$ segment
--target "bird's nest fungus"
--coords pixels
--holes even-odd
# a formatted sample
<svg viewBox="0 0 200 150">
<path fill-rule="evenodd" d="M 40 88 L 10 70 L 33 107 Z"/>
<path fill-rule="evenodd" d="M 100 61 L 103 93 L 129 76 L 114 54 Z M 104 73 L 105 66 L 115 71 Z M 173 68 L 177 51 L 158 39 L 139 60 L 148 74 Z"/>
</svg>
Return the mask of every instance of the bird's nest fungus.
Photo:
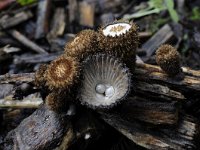
<svg viewBox="0 0 200 150">
<path fill-rule="evenodd" d="M 116 21 L 101 27 L 98 31 L 90 30 L 84 30 L 77 34 L 74 39 L 66 44 L 64 54 L 60 56 L 55 60 L 51 62 L 48 66 L 42 66 L 36 74 L 36 85 L 39 87 L 45 87 L 50 90 L 46 103 L 49 107 L 53 107 L 53 104 L 57 103 L 55 111 L 56 110 L 63 106 L 61 101 L 66 100 L 58 96 L 55 99 L 55 94 L 51 94 L 56 92 L 56 95 L 68 92 L 69 96 L 72 92 L 74 96 L 73 100 L 79 98 L 80 103 L 91 108 L 110 108 L 118 104 L 118 102 L 126 98 L 130 90 L 131 85 L 134 81 L 131 82 L 131 76 L 133 73 L 135 66 L 136 51 L 138 47 L 139 40 L 138 35 L 138 28 L 136 24 L 132 22 L 120 21 Z M 180 69 L 180 60 L 179 55 L 175 48 L 169 45 L 163 45 L 158 49 L 156 57 L 157 62 L 166 73 L 170 75 L 178 74 Z"/>
</svg>

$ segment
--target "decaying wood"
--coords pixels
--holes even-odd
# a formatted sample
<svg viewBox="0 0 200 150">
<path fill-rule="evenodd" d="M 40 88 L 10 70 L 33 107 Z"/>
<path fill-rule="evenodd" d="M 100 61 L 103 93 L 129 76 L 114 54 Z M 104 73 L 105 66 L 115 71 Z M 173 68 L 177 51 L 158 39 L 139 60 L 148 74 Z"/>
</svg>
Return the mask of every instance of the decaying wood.
<svg viewBox="0 0 200 150">
<path fill-rule="evenodd" d="M 20 12 L 11 17 L 7 16 L 3 16 L 0 20 L 0 27 L 4 29 L 12 27 L 21 23 L 33 17 L 33 14 L 29 11 L 23 11 L 21 12 Z"/>
<path fill-rule="evenodd" d="M 178 120 L 179 106 L 178 102 L 172 101 L 158 101 L 154 100 L 151 98 L 144 98 L 137 96 L 135 97 L 131 97 L 121 104 L 120 108 L 118 111 L 122 116 L 128 120 L 137 119 L 142 121 L 145 122 L 157 125 L 161 125 L 163 124 L 165 125 L 170 124 L 168 125 L 176 124 Z M 41 103 L 43 102 L 41 98 L 25 98 L 25 99 L 18 101 L 19 100 L 14 100 L 0 99 L 0 107 L 3 108 L 38 108 Z"/>
<path fill-rule="evenodd" d="M 43 105 L 38 108 L 34 113 L 20 123 L 18 127 L 8 133 L 5 139 L 3 148 L 6 150 L 10 150 L 15 148 L 16 150 L 23 149 L 30 149 L 34 150 L 45 149 L 66 150 L 70 146 L 76 141 L 82 138 L 89 139 L 88 135 L 93 137 L 97 137 L 102 133 L 100 132 L 104 129 L 104 125 L 97 119 L 92 115 L 92 112 L 85 110 L 84 113 L 78 112 L 76 118 L 71 112 L 71 107 L 69 107 L 68 111 L 62 113 L 62 114 L 49 110 L 47 106 Z M 72 120 L 73 117 L 73 122 Z"/>
<path fill-rule="evenodd" d="M 147 61 L 153 54 L 160 45 L 165 43 L 174 37 L 174 34 L 171 28 L 168 24 L 166 24 L 145 43 L 142 46 L 142 50 L 143 48 L 146 52 L 146 56 L 142 58 L 144 60 L 142 61 Z"/>
<path fill-rule="evenodd" d="M 41 106 L 40 108 L 36 110 L 33 114 L 21 122 L 19 126 L 15 129 L 9 132 L 5 140 L 4 150 L 8 150 L 15 149 L 17 150 L 22 149 L 32 149 L 36 150 L 41 149 L 51 149 L 57 145 L 57 144 L 62 138 L 64 134 L 71 126 L 70 120 L 71 116 L 64 115 L 60 114 L 58 114 L 50 110 L 45 106 Z"/>
<path fill-rule="evenodd" d="M 183 72 L 184 76 L 183 79 L 169 77 L 166 73 L 161 70 L 160 67 L 154 65 L 144 64 L 137 64 L 137 66 L 133 75 L 133 86 L 134 84 L 137 92 L 137 89 L 141 91 L 138 92 L 149 92 L 158 95 L 171 98 L 176 100 L 185 99 L 185 95 L 181 92 L 188 91 L 199 92 L 200 90 L 200 71 L 191 70 L 191 69 L 183 67 Z M 24 73 L 26 74 L 1 75 L 0 78 L 0 82 L 1 84 L 8 83 L 13 83 L 32 82 L 34 79 L 34 73 Z M 33 62 L 34 60 L 36 58 L 33 58 Z M 135 79 L 136 82 L 134 82 Z"/>
<path fill-rule="evenodd" d="M 150 96 L 150 93 L 155 94 L 157 98 L 164 99 L 171 98 L 173 100 L 183 100 L 185 99 L 184 95 L 177 91 L 173 90 L 166 86 L 161 85 L 159 84 L 149 83 L 138 81 L 139 82 L 135 82 L 135 90 L 137 93 L 146 94 L 146 92 L 150 92 L 149 93 Z"/>
<path fill-rule="evenodd" d="M 3 98 L 7 96 L 13 91 L 14 85 L 12 84 L 0 84 L 0 98 Z"/>
<path fill-rule="evenodd" d="M 57 53 L 41 54 L 37 54 L 29 56 L 16 56 L 14 59 L 14 64 L 18 65 L 21 64 L 32 64 L 43 63 L 47 63 L 55 59 L 60 55 L 62 54 L 58 52 Z"/>
<path fill-rule="evenodd" d="M 193 118 L 189 116 L 182 116 L 179 121 L 177 125 L 170 128 L 170 127 L 164 128 L 166 127 L 160 127 L 156 126 L 156 127 L 149 126 L 140 122 L 132 120 L 132 122 L 123 119 L 119 114 L 107 113 L 103 113 L 102 118 L 102 119 L 128 138 L 139 145 L 148 149 L 153 149 L 166 150 L 170 149 L 175 150 L 180 149 L 178 150 L 193 149 L 198 149 L 199 144 L 195 136 L 199 136 L 199 125 L 197 121 Z"/>
<path fill-rule="evenodd" d="M 183 105 L 185 100 L 189 101 L 185 94 L 185 91 L 191 92 L 198 94 L 200 93 L 200 71 L 192 70 L 188 68 L 182 67 L 183 72 L 181 77 L 177 77 L 171 78 L 157 66 L 143 63 L 137 63 L 135 71 L 133 74 L 133 86 L 134 90 L 130 93 L 130 96 L 114 109 L 110 111 L 106 111 L 98 110 L 102 119 L 132 141 L 137 144 L 148 149 L 159 149 L 163 150 L 172 149 L 178 149 L 182 150 L 187 149 L 195 149 L 199 147 L 197 140 L 200 135 L 199 130 L 199 124 L 195 119 L 187 115 L 183 110 L 181 106 Z M 49 114 L 49 110 L 44 109 L 41 106 L 35 113 L 25 120 L 14 130 L 7 135 L 5 142 L 5 146 L 16 145 L 30 148 L 35 147 L 35 149 L 40 148 L 55 148 L 55 141 L 62 141 L 56 149 L 64 149 L 70 146 L 75 141 L 80 138 L 84 138 L 89 132 L 88 138 L 93 132 L 89 129 L 94 129 L 94 135 L 99 133 L 95 130 L 101 127 L 96 126 L 92 127 L 94 123 L 87 125 L 91 122 L 84 119 L 86 118 L 75 115 L 78 118 L 84 118 L 73 124 L 69 121 L 66 129 L 58 125 L 59 129 L 54 129 L 55 127 L 48 120 L 44 127 L 50 129 L 48 130 L 43 129 L 43 125 L 37 124 L 33 125 L 34 129 L 29 125 L 31 121 L 30 120 L 36 121 L 35 119 L 45 120 L 44 118 Z M 31 83 L 34 79 L 34 73 L 26 73 L 22 74 L 17 74 L 9 75 L 9 74 L 0 76 L 0 84 L 14 84 Z M 20 108 L 33 107 L 32 102 L 36 108 L 42 103 L 42 99 L 37 100 L 37 105 L 32 98 L 29 98 L 29 104 L 24 104 L 25 101 L 6 100 L 2 98 L 2 107 L 13 108 Z M 33 136 L 31 130 L 36 130 L 37 128 L 39 132 L 47 132 L 43 135 L 39 134 L 38 132 Z M 55 134 L 54 138 L 49 136 L 46 141 L 42 139 L 51 134 Z M 79 113 L 83 116 L 91 116 L 84 111 L 84 113 Z M 35 140 L 32 144 L 27 136 L 31 137 Z M 56 133 L 52 133 L 51 129 L 59 131 Z M 76 131 L 69 127 L 68 125 L 76 128 Z M 56 115 L 57 119 L 61 117 L 57 113 Z M 28 130 L 27 131 L 21 130 L 21 128 Z M 55 115 L 52 111 L 53 118 Z M 81 125 L 86 122 L 85 126 Z M 59 133 L 61 129 L 63 133 Z M 41 143 L 37 143 L 40 139 Z M 40 111 L 47 111 L 45 113 Z M 38 113 L 37 117 L 34 116 Z M 58 122 L 52 122 L 56 124 Z"/>
<path fill-rule="evenodd" d="M 51 41 L 51 39 L 53 39 L 59 36 L 62 36 L 64 32 L 66 23 L 66 19 L 65 21 L 66 16 L 64 8 L 57 8 L 55 11 L 51 25 L 51 29 L 47 36 L 47 37 L 50 43 Z"/>
<path fill-rule="evenodd" d="M 16 30 L 10 30 L 8 31 L 10 35 L 21 43 L 25 46 L 38 53 L 47 53 L 45 50 L 33 42 L 31 41 L 26 37 L 18 31 Z"/>
<path fill-rule="evenodd" d="M 129 120 L 131 123 L 131 120 L 135 120 L 136 119 L 150 124 L 159 125 L 173 125 L 177 124 L 179 111 L 178 102 L 166 101 L 160 101 L 150 98 L 142 98 L 138 96 L 134 97 L 127 98 L 127 100 L 123 103 L 122 104 L 117 112 L 121 115 L 123 119 Z"/>
<path fill-rule="evenodd" d="M 44 101 L 40 98 L 30 98 L 32 99 L 17 100 L 12 100 L 0 99 L 0 108 L 38 108 L 40 104 L 41 105 L 43 102 Z"/>
<path fill-rule="evenodd" d="M 83 26 L 92 27 L 94 26 L 94 22 L 95 10 L 95 6 L 84 1 L 83 2 L 79 2 L 79 13 L 80 17 L 79 20 L 79 24 Z"/>
<path fill-rule="evenodd" d="M 150 32 L 138 32 L 139 39 L 140 38 L 147 38 L 151 36 L 153 34 Z"/>
<path fill-rule="evenodd" d="M 39 39 L 45 36 L 47 33 L 49 29 L 49 19 L 48 21 L 50 14 L 50 12 L 51 0 L 39 0 L 38 6 L 37 21 L 37 26 L 35 34 L 35 39 Z"/>
<path fill-rule="evenodd" d="M 25 83 L 29 82 L 33 82 L 35 73 L 25 73 L 21 74 L 12 74 L 12 75 L 10 74 L 0 75 L 0 83 L 2 84 L 13 83 L 17 84 L 15 83 L 20 83 L 27 82 Z"/>
<path fill-rule="evenodd" d="M 140 80 L 151 81 L 155 83 L 156 82 L 160 84 L 167 85 L 170 87 L 173 87 L 179 90 L 185 91 L 188 90 L 195 92 L 199 92 L 200 90 L 200 75 L 199 77 L 200 72 L 198 71 L 196 71 L 183 67 L 183 77 L 179 79 L 178 77 L 176 78 L 175 76 L 174 78 L 170 77 L 161 70 L 160 67 L 154 65 L 144 64 L 138 64 L 137 66 L 133 77 L 134 77 Z"/>
<path fill-rule="evenodd" d="M 149 123 L 157 125 L 169 125 L 176 124 L 178 120 L 178 111 L 179 113 L 178 106 L 178 102 L 162 101 L 157 101 L 153 100 L 150 98 L 145 98 L 147 99 L 137 96 L 135 97 L 131 97 L 121 104 L 120 108 L 118 111 L 122 116 L 128 120 L 135 119 Z M 19 100 L 14 100 L 0 99 L 0 107 L 3 108 L 38 108 L 41 103 L 43 102 L 41 98 L 25 98 L 25 99 L 18 101 Z"/>
</svg>

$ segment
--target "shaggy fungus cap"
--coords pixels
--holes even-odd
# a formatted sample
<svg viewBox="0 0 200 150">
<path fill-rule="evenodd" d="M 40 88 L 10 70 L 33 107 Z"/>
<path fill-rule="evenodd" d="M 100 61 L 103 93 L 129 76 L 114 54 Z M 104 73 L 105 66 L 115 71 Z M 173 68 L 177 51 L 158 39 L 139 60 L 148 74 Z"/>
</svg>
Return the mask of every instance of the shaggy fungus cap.
<svg viewBox="0 0 200 150">
<path fill-rule="evenodd" d="M 176 75 L 181 72 L 181 69 L 180 56 L 177 50 L 173 47 L 170 45 L 166 44 L 161 46 L 157 49 L 156 54 L 156 61 L 157 63 L 162 69 L 164 71 L 169 75 L 172 76 Z"/>
<path fill-rule="evenodd" d="M 80 90 L 80 99 L 81 103 L 86 105 L 90 107 L 91 108 L 110 108 L 115 105 L 121 100 L 124 99 L 129 92 L 131 82 L 129 70 L 120 61 L 120 60 L 114 57 L 107 54 L 99 54 L 95 55 L 90 56 L 84 61 L 83 66 L 83 75 L 82 86 Z"/>
<path fill-rule="evenodd" d="M 131 22 L 120 21 L 116 21 L 112 23 L 102 27 L 99 30 L 98 39 L 99 47 L 103 52 L 120 57 L 125 59 L 128 58 L 132 57 L 133 59 L 133 61 L 135 61 L 136 51 L 139 41 L 137 29 L 137 25 Z"/>
<path fill-rule="evenodd" d="M 44 75 L 46 70 L 47 70 L 47 65 L 46 64 L 42 64 L 42 66 L 41 64 L 39 68 L 36 72 L 35 75 L 35 79 L 34 83 L 36 87 L 41 87 L 45 85 L 46 81 L 46 79 Z"/>
<path fill-rule="evenodd" d="M 55 60 L 51 62 L 51 63 L 48 67 L 47 72 L 46 70 L 46 75 L 47 83 L 46 83 L 50 90 L 55 89 L 69 89 L 69 87 L 73 85 L 79 75 L 79 63 L 76 59 L 71 57 L 67 57 L 64 55 L 62 55 Z"/>
<path fill-rule="evenodd" d="M 81 59 L 88 56 L 89 54 L 94 53 L 95 53 L 97 49 L 96 50 L 97 42 L 97 33 L 95 31 L 87 29 L 80 32 L 75 36 L 74 40 L 73 40 L 70 42 L 66 43 L 65 48 L 65 54 L 68 56 L 72 57 L 76 57 L 77 59 Z"/>
</svg>

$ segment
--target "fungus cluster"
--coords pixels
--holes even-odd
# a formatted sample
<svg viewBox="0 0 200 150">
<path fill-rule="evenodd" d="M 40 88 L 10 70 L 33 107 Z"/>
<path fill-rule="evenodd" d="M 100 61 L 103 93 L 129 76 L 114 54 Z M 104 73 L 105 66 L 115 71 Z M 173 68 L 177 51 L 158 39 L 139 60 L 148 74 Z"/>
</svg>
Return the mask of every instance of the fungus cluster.
<svg viewBox="0 0 200 150">
<path fill-rule="evenodd" d="M 35 81 L 37 87 L 46 87 L 50 92 L 45 101 L 46 105 L 51 109 L 56 111 L 63 107 L 66 100 L 63 96 L 69 95 L 72 91 L 72 95 L 76 95 L 81 103 L 91 108 L 109 108 L 117 104 L 120 100 L 124 99 L 130 90 L 131 80 L 131 74 L 135 66 L 136 51 L 139 42 L 138 37 L 137 26 L 131 22 L 116 21 L 102 27 L 98 31 L 90 30 L 84 30 L 77 34 L 74 39 L 66 44 L 64 54 L 60 56 L 48 65 L 44 65 L 36 72 Z M 179 73 L 180 69 L 179 55 L 175 49 L 168 45 L 163 45 L 157 50 L 156 57 L 157 62 L 166 73 L 173 75 Z M 75 91 L 71 89 L 76 89 Z"/>
<path fill-rule="evenodd" d="M 137 26 L 131 22 L 116 21 L 102 27 L 98 31 L 90 30 L 84 30 L 78 33 L 73 40 L 67 43 L 64 50 L 64 54 L 60 56 L 48 65 L 42 66 L 40 68 L 36 73 L 35 80 L 36 86 L 40 87 L 45 87 L 49 90 L 49 94 L 45 100 L 46 105 L 51 109 L 56 111 L 63 107 L 64 101 L 65 99 L 61 97 L 62 93 L 70 92 L 76 92 L 70 89 L 78 89 L 76 93 L 73 94 L 78 96 L 78 98 L 82 104 L 92 108 L 109 108 L 121 100 L 128 94 L 130 87 L 131 74 L 129 68 L 126 67 L 126 59 L 132 59 L 131 63 L 134 67 L 136 51 L 138 44 Z"/>
</svg>

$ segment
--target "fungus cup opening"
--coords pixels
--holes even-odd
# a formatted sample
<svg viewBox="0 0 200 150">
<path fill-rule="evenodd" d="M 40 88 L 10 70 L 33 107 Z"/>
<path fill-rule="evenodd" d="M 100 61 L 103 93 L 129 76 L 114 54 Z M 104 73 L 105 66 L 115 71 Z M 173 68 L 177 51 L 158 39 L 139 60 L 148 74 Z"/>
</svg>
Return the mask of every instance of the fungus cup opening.
<svg viewBox="0 0 200 150">
<path fill-rule="evenodd" d="M 130 77 L 129 70 L 116 58 L 112 56 L 103 54 L 96 54 L 98 55 L 93 55 L 88 58 L 84 61 L 83 70 L 83 75 L 82 86 L 80 92 L 80 99 L 81 103 L 88 106 L 92 108 L 110 108 L 115 105 L 127 95 L 130 89 Z"/>
<path fill-rule="evenodd" d="M 114 23 L 116 24 L 111 24 L 106 26 L 103 30 L 104 37 L 105 36 L 110 36 L 114 37 L 119 36 L 126 33 L 130 30 L 131 26 L 129 23 Z"/>
</svg>

